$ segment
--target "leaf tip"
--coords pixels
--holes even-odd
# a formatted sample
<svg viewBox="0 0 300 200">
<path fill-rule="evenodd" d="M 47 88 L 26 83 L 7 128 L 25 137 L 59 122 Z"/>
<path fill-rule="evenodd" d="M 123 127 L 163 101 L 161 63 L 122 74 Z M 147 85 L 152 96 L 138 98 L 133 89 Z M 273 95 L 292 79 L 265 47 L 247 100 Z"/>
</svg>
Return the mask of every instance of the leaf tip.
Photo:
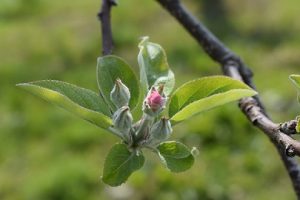
<svg viewBox="0 0 300 200">
<path fill-rule="evenodd" d="M 251 88 L 251 93 L 250 91 L 251 96 L 259 95 L 258 94 L 258 92 L 252 89 Z"/>
<path fill-rule="evenodd" d="M 146 42 L 147 43 L 149 40 L 149 36 L 144 36 L 140 37 L 140 39 L 141 40 L 139 44 L 138 45 L 139 48 L 142 48 Z"/>
<path fill-rule="evenodd" d="M 289 76 L 289 78 L 296 87 L 300 88 L 300 75 L 293 74 Z"/>
<path fill-rule="evenodd" d="M 193 156 L 194 157 L 198 156 L 200 153 L 198 148 L 197 147 L 193 147 L 191 151 L 191 153 Z"/>
<path fill-rule="evenodd" d="M 289 78 L 293 80 L 295 77 L 300 77 L 300 75 L 292 74 L 288 76 L 290 77 Z"/>
<path fill-rule="evenodd" d="M 14 86 L 21 87 L 25 87 L 29 85 L 29 83 L 18 83 Z"/>
</svg>

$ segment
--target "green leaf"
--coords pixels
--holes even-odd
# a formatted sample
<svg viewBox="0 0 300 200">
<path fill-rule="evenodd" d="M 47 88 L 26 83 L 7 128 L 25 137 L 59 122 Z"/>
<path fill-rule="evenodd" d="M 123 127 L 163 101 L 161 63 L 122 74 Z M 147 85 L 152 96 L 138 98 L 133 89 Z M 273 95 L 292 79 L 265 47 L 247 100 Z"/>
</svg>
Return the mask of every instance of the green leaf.
<svg viewBox="0 0 300 200">
<path fill-rule="evenodd" d="M 300 88 L 300 75 L 296 75 L 294 74 L 289 76 L 290 79 L 299 90 Z M 300 102 L 300 94 L 298 91 L 298 102 Z"/>
<path fill-rule="evenodd" d="M 245 84 L 240 81 L 224 76 L 213 76 L 201 78 L 187 83 L 176 90 L 171 98 L 169 106 L 169 116 L 171 119 L 172 124 L 178 123 L 192 116 L 221 105 L 246 97 L 252 96 L 257 94 L 256 92 Z"/>
<path fill-rule="evenodd" d="M 294 75 L 290 75 L 289 77 L 292 82 L 293 82 L 295 86 L 297 86 L 298 89 L 300 89 L 300 75 L 298 75 L 292 74 Z"/>
<path fill-rule="evenodd" d="M 106 158 L 103 171 L 103 174 L 102 181 L 111 186 L 116 186 L 120 185 L 125 182 L 132 173 L 142 167 L 144 163 L 144 157 L 141 152 L 135 152 L 137 151 L 130 152 L 125 144 L 117 144 L 112 147 L 112 148 Z"/>
<path fill-rule="evenodd" d="M 184 171 L 188 169 L 192 166 L 194 162 L 194 158 L 190 151 L 184 144 L 174 141 L 166 141 L 168 142 L 161 143 L 157 148 L 159 151 L 159 155 L 162 161 L 170 171 L 175 172 L 180 172 Z"/>
<path fill-rule="evenodd" d="M 20 87 L 44 99 L 61 107 L 94 124 L 102 128 L 107 128 L 112 125 L 112 120 L 108 117 L 110 114 L 108 107 L 104 102 L 99 95 L 87 89 L 81 88 L 71 84 L 59 81 L 53 80 L 44 80 L 35 82 L 16 84 Z"/>
<path fill-rule="evenodd" d="M 139 46 L 140 50 L 138 56 L 138 61 L 140 68 L 140 74 L 141 84 L 143 89 L 146 94 L 150 87 L 159 85 L 164 83 L 164 91 L 168 96 L 172 92 L 175 83 L 175 79 L 174 74 L 169 68 L 165 51 L 163 49 L 160 45 L 148 41 L 149 39 L 148 37 L 144 37 L 142 41 L 140 42 Z"/>
<path fill-rule="evenodd" d="M 295 128 L 297 133 L 300 133 L 300 116 L 297 116 L 296 121 L 297 119 L 297 124 L 296 128 Z"/>
<path fill-rule="evenodd" d="M 115 82 L 118 78 L 129 88 L 131 95 L 129 105 L 132 110 L 138 102 L 139 96 L 139 83 L 133 71 L 129 65 L 122 59 L 116 56 L 110 55 L 109 56 L 99 57 L 97 67 L 97 80 L 98 86 L 105 99 L 109 104 L 114 112 L 116 109 L 115 105 L 111 102 L 110 97 L 110 93 L 114 86 Z"/>
</svg>

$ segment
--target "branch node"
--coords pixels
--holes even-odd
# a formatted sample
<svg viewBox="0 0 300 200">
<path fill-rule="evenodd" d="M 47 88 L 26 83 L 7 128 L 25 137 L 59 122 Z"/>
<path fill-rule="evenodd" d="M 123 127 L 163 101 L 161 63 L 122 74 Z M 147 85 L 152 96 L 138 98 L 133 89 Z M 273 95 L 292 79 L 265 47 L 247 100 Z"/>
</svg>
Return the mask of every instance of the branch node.
<svg viewBox="0 0 300 200">
<path fill-rule="evenodd" d="M 222 65 L 222 69 L 224 74 L 244 82 L 252 88 L 256 89 L 252 81 L 253 72 L 244 64 L 242 60 L 229 49 L 215 36 L 182 5 L 181 6 L 180 0 L 155 0 L 160 4 L 181 23 L 186 30 L 192 35 L 203 48 L 206 53 L 215 61 Z M 297 162 L 289 157 L 293 156 L 296 154 L 300 156 L 300 143 L 287 135 L 279 131 L 279 126 L 272 121 L 268 116 L 258 96 L 244 98 L 240 101 L 239 105 L 241 109 L 252 123 L 263 131 L 271 140 L 279 152 L 291 179 L 298 198 L 300 200 L 300 176 L 294 176 L 295 173 L 300 174 Z"/>
<path fill-rule="evenodd" d="M 279 130 L 284 133 L 288 135 L 298 134 L 297 133 L 296 128 L 298 121 L 296 120 L 293 120 L 279 124 Z"/>
<path fill-rule="evenodd" d="M 294 157 L 296 154 L 294 147 L 292 145 L 288 145 L 285 150 L 286 155 L 289 157 Z"/>
</svg>

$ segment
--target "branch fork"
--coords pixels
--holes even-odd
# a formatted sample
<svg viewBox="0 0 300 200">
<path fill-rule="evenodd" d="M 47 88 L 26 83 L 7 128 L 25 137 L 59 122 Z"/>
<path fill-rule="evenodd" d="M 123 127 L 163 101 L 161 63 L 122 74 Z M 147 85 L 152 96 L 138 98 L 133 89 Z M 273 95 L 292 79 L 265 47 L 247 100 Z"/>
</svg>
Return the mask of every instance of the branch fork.
<svg viewBox="0 0 300 200">
<path fill-rule="evenodd" d="M 222 69 L 224 74 L 231 77 L 242 81 L 254 89 L 256 88 L 252 81 L 253 72 L 244 64 L 241 58 L 229 49 L 184 7 L 179 0 L 156 0 L 159 4 L 169 12 L 191 35 L 211 58 L 213 60 L 219 63 Z M 258 96 L 241 99 L 239 103 L 239 107 L 253 125 L 259 128 L 272 142 L 280 155 L 283 162 L 293 184 L 294 189 L 299 200 L 300 198 L 300 170 L 295 159 L 291 158 L 296 155 L 300 156 L 300 143 L 289 136 L 295 133 L 295 120 L 281 124 L 274 123 L 268 116 Z M 110 11 L 112 6 L 116 5 L 115 0 L 102 0 L 102 8 L 98 15 L 102 25 L 103 55 L 112 54 L 113 44 L 110 20 Z"/>
</svg>

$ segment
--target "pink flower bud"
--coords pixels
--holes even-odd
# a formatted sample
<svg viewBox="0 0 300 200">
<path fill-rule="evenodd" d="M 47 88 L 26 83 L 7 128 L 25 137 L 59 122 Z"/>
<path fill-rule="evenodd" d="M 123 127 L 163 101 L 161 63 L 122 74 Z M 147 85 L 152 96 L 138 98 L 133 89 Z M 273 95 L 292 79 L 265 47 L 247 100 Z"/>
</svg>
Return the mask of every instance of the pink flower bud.
<svg viewBox="0 0 300 200">
<path fill-rule="evenodd" d="M 159 90 L 157 90 L 153 87 L 152 87 L 147 96 L 144 102 L 143 109 L 144 113 L 148 113 L 147 114 L 152 116 L 156 116 L 163 110 L 165 106 L 166 100 L 167 99 L 163 93 L 163 88 L 159 88 Z"/>
<path fill-rule="evenodd" d="M 158 91 L 154 90 L 152 90 L 150 95 L 147 98 L 147 102 L 150 107 L 153 111 L 155 111 L 162 107 L 164 104 L 164 98 L 160 95 Z"/>
</svg>

